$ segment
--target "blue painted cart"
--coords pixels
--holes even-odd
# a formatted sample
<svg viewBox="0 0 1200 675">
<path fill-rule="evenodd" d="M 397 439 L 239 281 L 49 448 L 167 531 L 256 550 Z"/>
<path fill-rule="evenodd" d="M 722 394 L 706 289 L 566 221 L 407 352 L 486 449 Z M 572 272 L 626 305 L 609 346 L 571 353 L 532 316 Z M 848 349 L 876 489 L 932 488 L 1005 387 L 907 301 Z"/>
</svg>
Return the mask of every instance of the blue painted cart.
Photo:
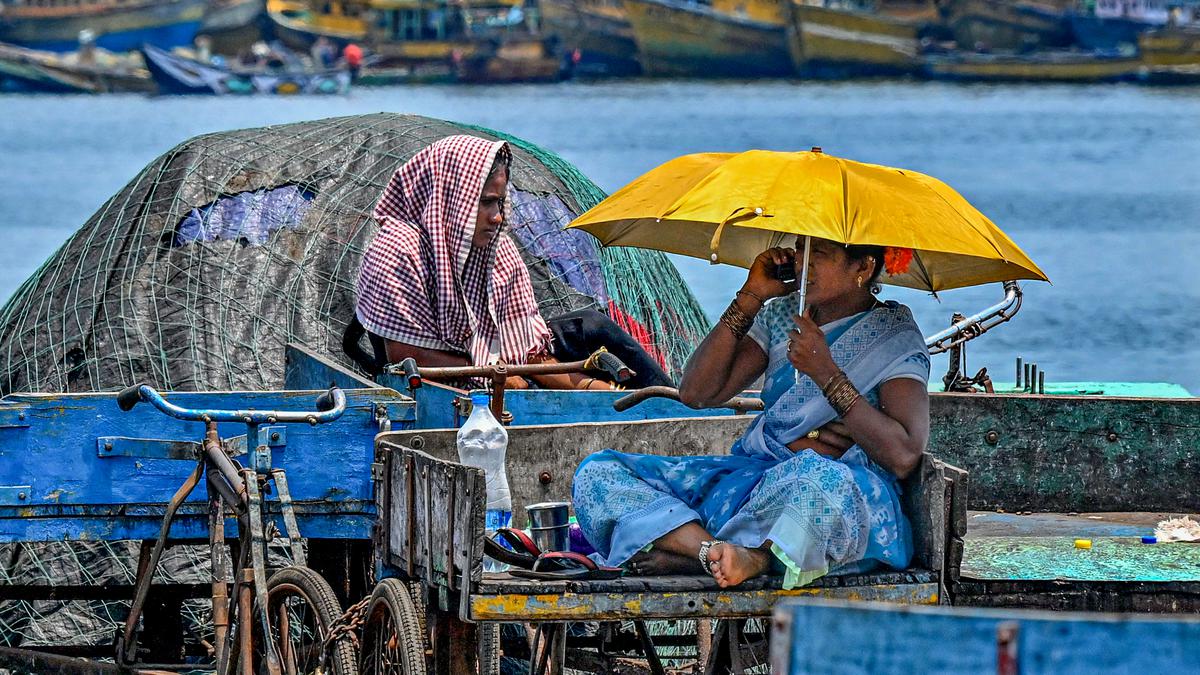
<svg viewBox="0 0 1200 675">
<path fill-rule="evenodd" d="M 948 607 L 905 607 L 881 603 L 808 599 L 787 601 L 776 607 L 772 632 L 772 672 L 781 675 L 955 675 L 970 673 L 996 673 L 1000 675 L 1144 675 L 1152 673 L 1200 673 L 1200 619 L 1192 616 L 1163 616 Z"/>
</svg>

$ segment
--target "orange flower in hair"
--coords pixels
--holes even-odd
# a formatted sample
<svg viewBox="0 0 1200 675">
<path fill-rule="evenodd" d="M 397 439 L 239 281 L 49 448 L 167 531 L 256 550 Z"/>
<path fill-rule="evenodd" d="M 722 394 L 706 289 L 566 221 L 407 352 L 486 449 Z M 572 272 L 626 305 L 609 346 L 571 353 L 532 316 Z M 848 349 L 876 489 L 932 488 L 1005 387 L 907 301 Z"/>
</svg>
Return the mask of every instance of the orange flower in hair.
<svg viewBox="0 0 1200 675">
<path fill-rule="evenodd" d="M 906 273 L 915 254 L 912 249 L 901 247 L 886 247 L 884 255 L 884 266 L 886 271 L 890 276 L 894 276 Z"/>
</svg>

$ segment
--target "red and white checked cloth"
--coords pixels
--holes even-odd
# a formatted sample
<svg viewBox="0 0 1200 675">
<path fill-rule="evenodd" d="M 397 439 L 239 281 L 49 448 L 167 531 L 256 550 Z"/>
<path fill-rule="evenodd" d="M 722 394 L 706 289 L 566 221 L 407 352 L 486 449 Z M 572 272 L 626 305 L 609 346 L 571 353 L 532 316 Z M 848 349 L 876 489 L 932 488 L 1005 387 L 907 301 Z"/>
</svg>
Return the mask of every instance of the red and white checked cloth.
<svg viewBox="0 0 1200 675">
<path fill-rule="evenodd" d="M 471 247 L 482 189 L 498 151 L 506 144 L 465 135 L 445 137 L 417 153 L 394 173 L 373 213 L 382 228 L 367 248 L 358 280 L 356 314 L 365 329 L 383 338 L 424 348 L 468 354 L 473 365 L 490 365 L 501 359 L 510 364 L 525 364 L 530 356 L 549 353 L 551 334 L 537 307 L 528 272 L 514 243 L 501 231 L 484 250 Z"/>
</svg>

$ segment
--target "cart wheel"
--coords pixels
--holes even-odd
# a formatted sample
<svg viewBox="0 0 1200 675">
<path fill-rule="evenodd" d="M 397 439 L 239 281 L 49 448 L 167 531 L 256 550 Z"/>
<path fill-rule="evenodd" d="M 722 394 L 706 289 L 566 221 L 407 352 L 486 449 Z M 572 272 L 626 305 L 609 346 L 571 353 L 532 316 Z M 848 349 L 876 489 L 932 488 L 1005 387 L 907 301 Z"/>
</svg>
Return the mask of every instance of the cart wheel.
<svg viewBox="0 0 1200 675">
<path fill-rule="evenodd" d="M 500 624 L 492 623 L 482 623 L 478 625 L 479 645 L 480 650 L 479 659 L 480 675 L 500 675 L 501 639 Z"/>
<path fill-rule="evenodd" d="M 426 670 L 424 645 L 425 641 L 417 611 L 403 582 L 397 579 L 385 579 L 376 586 L 369 603 L 364 625 L 361 658 L 361 672 L 365 675 L 424 675 Z"/>
<path fill-rule="evenodd" d="M 316 571 L 305 567 L 291 566 L 277 571 L 267 582 L 267 603 L 272 632 L 272 639 L 285 673 L 300 675 L 358 675 L 357 658 L 351 637 L 346 633 L 333 641 L 326 654 L 325 643 L 336 621 L 342 616 L 341 607 L 331 587 Z M 255 672 L 266 672 L 258 621 L 254 621 L 255 651 Z"/>
</svg>

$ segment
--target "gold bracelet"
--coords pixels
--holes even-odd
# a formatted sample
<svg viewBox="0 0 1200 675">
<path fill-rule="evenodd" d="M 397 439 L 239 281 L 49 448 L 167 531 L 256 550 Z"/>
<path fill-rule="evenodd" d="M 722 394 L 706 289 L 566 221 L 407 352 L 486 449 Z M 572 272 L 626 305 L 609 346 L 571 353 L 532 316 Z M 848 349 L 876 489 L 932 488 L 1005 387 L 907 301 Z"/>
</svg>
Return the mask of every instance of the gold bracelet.
<svg viewBox="0 0 1200 675">
<path fill-rule="evenodd" d="M 733 334 L 736 340 L 740 341 L 749 331 L 753 323 L 754 319 L 741 310 L 734 300 L 720 317 L 719 322 L 727 327 Z"/>
<path fill-rule="evenodd" d="M 753 298 L 758 302 L 760 307 L 764 306 L 766 301 L 761 297 L 753 292 L 744 289 L 740 289 L 735 294 L 735 298 L 740 295 L 745 294 Z"/>
</svg>

